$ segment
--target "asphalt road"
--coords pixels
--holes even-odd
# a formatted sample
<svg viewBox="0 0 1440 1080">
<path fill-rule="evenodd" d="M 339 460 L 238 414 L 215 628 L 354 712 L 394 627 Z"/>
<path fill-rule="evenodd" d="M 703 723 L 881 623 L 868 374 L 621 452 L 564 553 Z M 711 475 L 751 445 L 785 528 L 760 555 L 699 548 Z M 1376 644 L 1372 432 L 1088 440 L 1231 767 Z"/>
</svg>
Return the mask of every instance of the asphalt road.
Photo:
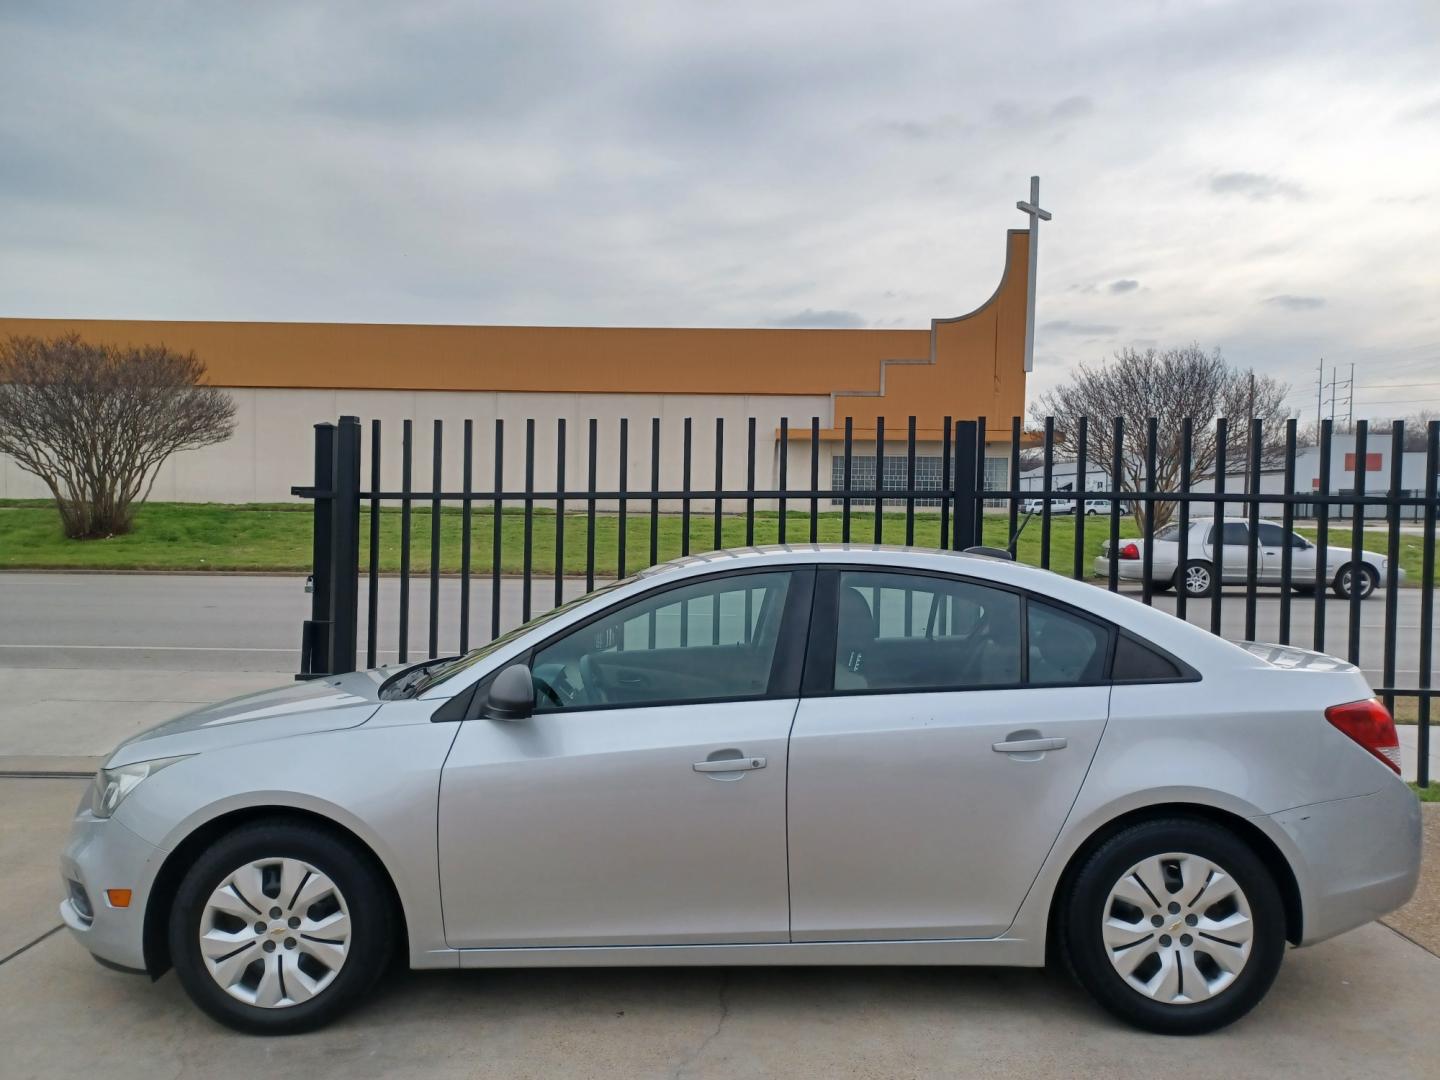
<svg viewBox="0 0 1440 1080">
<path fill-rule="evenodd" d="M 299 576 L 0 573 L 0 667 L 294 672 L 297 668 L 302 623 L 311 605 Z M 1420 590 L 1396 591 L 1396 686 L 1416 687 L 1419 667 Z M 1381 685 L 1386 597 L 1383 589 L 1361 604 L 1360 663 L 1375 686 Z M 399 659 L 399 580 L 389 577 L 380 581 L 377 661 L 384 663 Z M 454 578 L 440 580 L 438 650 L 442 654 L 459 650 L 460 582 Z M 408 656 L 415 659 L 428 653 L 429 579 L 414 578 L 411 587 Z M 492 610 L 491 580 L 477 577 L 472 583 L 471 644 L 488 641 Z M 1325 651 L 1347 656 L 1349 605 L 1330 597 L 1325 607 Z M 1245 636 L 1244 589 L 1230 589 L 1222 597 L 1222 634 L 1233 639 Z M 1276 590 L 1258 591 L 1256 638 L 1278 641 L 1279 601 Z M 524 589 L 519 579 L 500 579 L 500 623 L 502 630 L 521 622 Z M 1313 646 L 1314 599 L 1291 597 L 1292 643 Z M 537 578 L 532 584 L 532 611 L 537 614 L 554 604 L 554 580 Z M 1208 628 L 1210 604 L 1190 601 L 1188 619 Z M 565 598 L 583 593 L 582 580 L 563 580 Z M 364 615 L 368 599 L 361 583 L 361 657 L 365 650 Z M 1175 596 L 1158 594 L 1155 605 L 1173 613 Z M 1440 670 L 1440 635 L 1436 635 L 1431 663 Z"/>
</svg>

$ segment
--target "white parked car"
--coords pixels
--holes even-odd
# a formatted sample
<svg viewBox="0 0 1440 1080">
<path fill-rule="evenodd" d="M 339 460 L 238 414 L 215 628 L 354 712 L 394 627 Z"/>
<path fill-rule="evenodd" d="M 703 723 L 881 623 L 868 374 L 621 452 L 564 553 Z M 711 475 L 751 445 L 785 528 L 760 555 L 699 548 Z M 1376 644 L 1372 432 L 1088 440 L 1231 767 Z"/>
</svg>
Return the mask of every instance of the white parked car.
<svg viewBox="0 0 1440 1080">
<path fill-rule="evenodd" d="M 1051 515 L 1074 514 L 1076 505 L 1073 499 L 1057 499 L 1049 500 Z M 1044 511 L 1046 500 L 1039 498 L 1027 498 L 1021 504 L 1021 512 L 1028 514 L 1040 514 Z"/>
<path fill-rule="evenodd" d="M 1226 518 L 1219 522 L 1212 517 L 1191 518 L 1185 564 L 1180 565 L 1180 523 L 1172 521 L 1154 534 L 1151 576 L 1152 585 L 1160 590 L 1183 586 L 1189 596 L 1210 596 L 1219 576 L 1225 585 L 1248 583 L 1249 522 L 1245 517 Z M 1258 523 L 1256 584 L 1281 586 L 1284 550 L 1290 548 L 1292 591 L 1305 594 L 1315 592 L 1317 548 L 1313 542 L 1263 518 Z M 1368 597 L 1387 577 L 1388 557 L 1365 549 L 1358 567 L 1352 567 L 1349 543 L 1328 545 L 1324 580 L 1339 597 L 1348 599 L 1353 587 L 1361 598 Z M 1143 579 L 1145 539 L 1121 539 L 1117 558 L 1118 574 L 1121 581 L 1139 582 Z M 1094 574 L 1107 577 L 1110 565 L 1110 544 L 1107 539 L 1094 563 Z M 1221 540 L 1219 559 L 1224 574 L 1216 573 L 1216 533 Z M 1397 580 L 1404 579 L 1404 571 L 1397 567 Z"/>
<path fill-rule="evenodd" d="M 110 755 L 76 816 L 61 861 L 63 921 L 102 962 L 159 976 L 171 967 L 197 1005 L 229 1026 L 272 1035 L 318 1027 L 364 997 L 395 955 L 415 969 L 710 965 L 1042 965 L 1055 955 L 1108 1010 L 1151 1031 L 1206 1032 L 1240 1017 L 1265 996 L 1290 945 L 1310 945 L 1377 918 L 1407 902 L 1418 880 L 1420 804 L 1400 778 L 1396 727 L 1356 666 L 1294 647 L 1233 644 L 1126 597 L 1011 561 L 915 549 L 822 545 L 711 553 L 662 565 L 554 610 L 464 656 L 301 683 L 204 708 L 135 736 Z"/>
</svg>

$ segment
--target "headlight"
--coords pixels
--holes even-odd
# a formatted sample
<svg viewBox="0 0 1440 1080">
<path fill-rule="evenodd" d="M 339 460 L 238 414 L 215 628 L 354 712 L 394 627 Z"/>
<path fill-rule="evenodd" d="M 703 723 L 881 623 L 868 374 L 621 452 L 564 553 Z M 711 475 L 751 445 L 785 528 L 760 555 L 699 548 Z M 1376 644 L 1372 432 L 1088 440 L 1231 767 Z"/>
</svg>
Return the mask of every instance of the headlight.
<svg viewBox="0 0 1440 1080">
<path fill-rule="evenodd" d="M 145 779 L 191 754 L 174 757 L 157 759 L 122 766 L 112 769 L 101 768 L 97 772 L 91 789 L 90 806 L 92 814 L 98 818 L 109 818 L 128 795 Z"/>
</svg>

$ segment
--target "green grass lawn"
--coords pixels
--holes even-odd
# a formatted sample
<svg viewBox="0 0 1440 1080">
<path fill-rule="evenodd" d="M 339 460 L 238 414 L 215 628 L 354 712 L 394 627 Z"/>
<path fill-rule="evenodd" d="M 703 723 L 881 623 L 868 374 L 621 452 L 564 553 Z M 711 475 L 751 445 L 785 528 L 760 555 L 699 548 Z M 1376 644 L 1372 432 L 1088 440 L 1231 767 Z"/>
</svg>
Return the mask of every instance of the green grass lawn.
<svg viewBox="0 0 1440 1080">
<path fill-rule="evenodd" d="M 1410 786 L 1416 793 L 1421 802 L 1440 802 L 1440 782 L 1432 781 L 1428 787 L 1422 788 L 1415 783 L 1411 782 Z"/>
<path fill-rule="evenodd" d="M 0 568 L 226 571 L 309 571 L 312 518 L 309 504 L 248 505 L 152 503 L 137 508 L 133 532 L 106 540 L 72 541 L 63 538 L 56 512 L 47 501 L 0 501 Z M 651 520 L 647 509 L 632 505 L 625 526 L 625 571 L 632 572 L 650 564 Z M 620 571 L 618 514 L 596 514 L 594 544 L 597 577 L 612 576 Z M 536 509 L 533 516 L 532 568 L 538 574 L 553 573 L 556 563 L 557 518 L 552 511 Z M 507 506 L 501 517 L 501 572 L 516 573 L 524 568 L 524 514 Z M 489 507 L 476 507 L 472 515 L 471 568 L 477 575 L 490 572 L 495 519 Z M 584 574 L 588 525 L 584 512 L 565 515 L 563 573 Z M 440 514 L 440 570 L 455 573 L 461 565 L 462 511 L 447 507 Z M 1052 518 L 1049 566 L 1063 573 L 1072 572 L 1076 535 L 1074 517 Z M 380 570 L 399 571 L 402 513 L 388 506 L 380 515 Z M 416 507 L 411 516 L 411 571 L 426 572 L 430 567 L 431 513 Z M 662 561 L 681 554 L 681 515 L 661 514 L 656 521 L 657 556 Z M 1020 535 L 1017 552 L 1020 562 L 1041 565 L 1042 522 L 1036 516 Z M 716 547 L 712 514 L 695 512 L 690 519 L 690 551 L 705 551 Z M 1083 568 L 1087 572 L 1109 530 L 1108 518 L 1092 517 L 1085 520 Z M 913 543 L 930 547 L 939 545 L 940 523 L 937 513 L 917 513 Z M 851 539 L 858 542 L 877 540 L 873 508 L 857 508 L 852 514 Z M 1413 585 L 1419 577 L 1421 537 L 1405 536 L 1400 559 Z M 773 543 L 779 539 L 777 512 L 755 513 L 754 543 Z M 723 515 L 721 547 L 747 543 L 744 515 Z M 1008 518 L 1003 515 L 986 515 L 984 543 L 1004 548 L 1008 541 Z M 904 513 L 886 512 L 878 538 L 889 543 L 906 542 Z M 819 513 L 816 530 L 821 541 L 840 541 L 844 535 L 840 512 Z M 787 514 L 787 539 L 809 540 L 810 516 L 804 511 Z M 361 518 L 361 563 L 368 568 L 370 522 L 367 509 Z M 1138 535 L 1128 516 L 1120 521 L 1121 536 Z M 1348 530 L 1332 530 L 1332 544 L 1348 544 Z M 1383 537 L 1368 536 L 1365 543 L 1372 549 L 1383 546 Z"/>
</svg>

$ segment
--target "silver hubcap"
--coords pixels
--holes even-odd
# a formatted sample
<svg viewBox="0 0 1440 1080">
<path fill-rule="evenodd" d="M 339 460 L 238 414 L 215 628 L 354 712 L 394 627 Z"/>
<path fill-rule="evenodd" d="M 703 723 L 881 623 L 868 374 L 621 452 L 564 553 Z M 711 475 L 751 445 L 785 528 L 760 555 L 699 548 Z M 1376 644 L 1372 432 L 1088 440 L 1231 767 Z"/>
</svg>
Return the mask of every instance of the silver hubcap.
<svg viewBox="0 0 1440 1080">
<path fill-rule="evenodd" d="M 1232 984 L 1243 969 L 1251 952 L 1254 930 L 1248 900 L 1233 878 L 1221 867 L 1202 857 L 1184 853 L 1170 853 L 1150 857 L 1132 866 L 1110 891 L 1102 917 L 1101 936 L 1113 967 L 1133 989 L 1163 1004 L 1188 1004 L 1209 1000 Z"/>
<path fill-rule="evenodd" d="M 1210 573 L 1202 567 L 1190 567 L 1186 572 L 1186 588 L 1193 593 L 1204 593 L 1210 587 Z"/>
<path fill-rule="evenodd" d="M 218 985 L 238 1001 L 265 1008 L 282 1008 L 305 1002 L 324 990 L 337 976 L 348 954 L 352 930 L 346 900 L 330 878 L 312 866 L 295 858 L 259 859 L 237 869 L 216 888 L 207 901 L 200 920 L 199 943 L 206 966 Z"/>
</svg>

